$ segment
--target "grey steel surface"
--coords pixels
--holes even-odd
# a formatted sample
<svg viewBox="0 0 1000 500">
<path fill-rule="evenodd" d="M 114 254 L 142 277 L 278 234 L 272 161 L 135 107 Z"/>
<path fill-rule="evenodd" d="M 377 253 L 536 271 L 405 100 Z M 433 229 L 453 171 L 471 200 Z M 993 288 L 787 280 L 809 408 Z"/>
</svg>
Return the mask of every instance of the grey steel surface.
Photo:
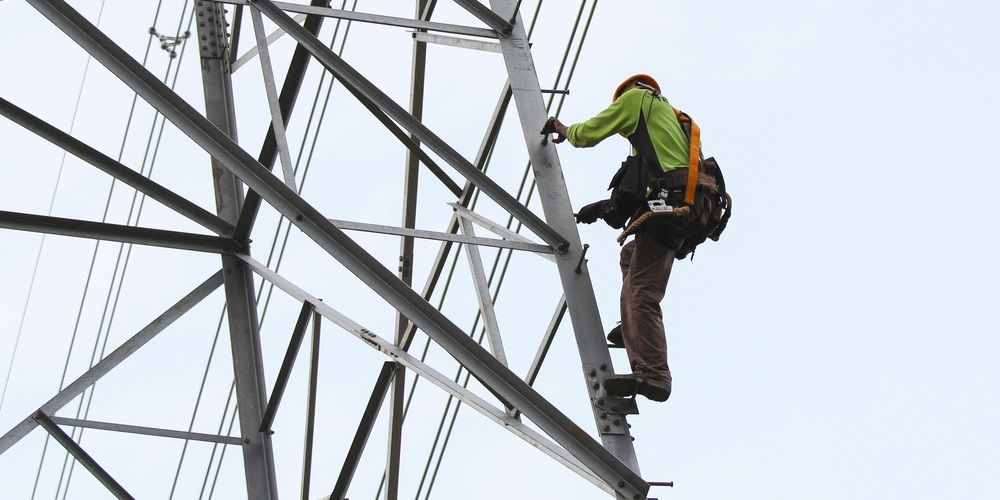
<svg viewBox="0 0 1000 500">
<path fill-rule="evenodd" d="M 499 40 L 502 49 L 525 142 L 537 184 L 538 194 L 547 220 L 551 226 L 569 239 L 571 245 L 566 253 L 556 255 L 557 265 L 580 355 L 587 389 L 593 403 L 607 396 L 601 388 L 604 376 L 613 372 L 610 355 L 606 343 L 590 276 L 584 265 L 582 272 L 575 271 L 583 251 L 577 230 L 569 197 L 554 144 L 542 145 L 539 134 L 540 128 L 547 118 L 523 23 L 518 19 L 510 36 Z M 617 490 L 619 495 L 630 498 L 637 494 L 644 497 L 650 486 L 641 478 L 633 444 L 626 425 L 622 425 L 624 431 L 620 434 L 602 434 L 601 439 L 605 449 L 622 461 L 614 466 L 628 486 Z M 499 12 L 513 12 L 514 0 L 489 0 L 493 10 Z M 596 391 L 588 375 L 589 367 L 604 365 L 607 369 L 598 373 Z M 594 421 L 601 429 L 601 410 L 593 404 Z M 625 423 L 625 415 L 621 414 L 619 421 Z M 626 471 L 616 468 L 622 464 Z"/>
<path fill-rule="evenodd" d="M 512 243 L 520 243 L 530 245 L 537 245 L 524 236 L 507 228 L 502 225 L 491 220 L 456 203 L 448 203 L 456 210 L 456 215 L 460 218 L 466 219 L 488 230 Z M 548 252 L 537 252 L 544 258 L 553 262 L 556 260 L 550 248 Z M 478 241 L 484 238 L 477 238 Z"/>
<path fill-rule="evenodd" d="M 413 135 L 475 185 L 485 194 L 514 216 L 558 252 L 564 251 L 567 244 L 565 238 L 525 207 L 491 179 L 484 174 L 450 146 L 322 43 L 303 29 L 269 0 L 252 0 L 251 6 L 258 8 L 275 23 L 308 49 L 319 62 L 336 76 L 346 89 L 362 102 L 377 106 L 384 113 Z"/>
<path fill-rule="evenodd" d="M 80 376 L 40 407 L 39 411 L 46 415 L 51 415 L 78 396 L 86 389 L 130 356 L 221 285 L 223 281 L 222 271 L 218 271 L 202 283 L 99 362 Z M 38 425 L 30 415 L 0 438 L 0 455 L 6 451 Z"/>
<path fill-rule="evenodd" d="M 235 73 L 238 69 L 256 57 L 259 53 L 260 41 L 258 40 L 256 44 L 236 59 L 231 64 L 231 72 Z M 277 29 L 265 36 L 266 45 L 269 46 L 286 34 L 282 29 Z M 235 18 L 232 41 L 229 51 L 233 51 L 238 40 L 237 23 L 241 23 L 243 17 L 239 16 L 234 16 Z M 300 23 L 307 18 L 303 13 L 292 18 L 298 23 Z M 236 9 L 242 9 L 244 5 L 240 4 Z"/>
<path fill-rule="evenodd" d="M 280 105 L 282 122 L 287 124 L 291 118 L 311 57 L 301 44 L 297 44 L 290 61 L 278 100 Z M 239 242 L 247 239 L 255 222 L 261 200 L 255 192 L 250 191 L 247 195 L 239 216 L 235 233 L 235 237 Z M 272 169 L 277 156 L 277 142 L 272 125 L 268 131 L 258 157 L 258 161 L 268 169 Z M 317 15 L 308 15 L 303 26 L 309 33 L 318 34 L 322 26 L 324 17 Z M 311 6 L 328 6 L 329 0 L 311 0 Z M 236 10 L 242 10 L 242 4 Z"/>
<path fill-rule="evenodd" d="M 396 364 L 389 398 L 389 431 L 386 456 L 385 481 L 386 500 L 397 500 L 399 495 L 404 417 L 406 372 L 402 365 Z M 419 178 L 419 164 L 422 157 L 417 136 L 412 135 L 407 139 L 418 148 L 409 148 L 406 154 L 403 178 L 403 210 L 401 224 L 404 229 L 411 230 L 415 229 Z M 416 120 L 423 120 L 424 90 L 427 46 L 414 40 L 411 50 L 411 64 L 409 112 Z M 400 242 L 398 276 L 405 285 L 412 286 L 414 251 L 414 238 L 405 235 Z M 419 20 L 429 21 L 436 5 L 436 0 L 415 0 L 414 5 L 414 17 Z M 397 311 L 395 317 L 395 328 L 394 341 L 399 345 L 411 323 L 401 312 Z M 457 196 L 460 192 L 456 184 L 451 191 Z"/>
<path fill-rule="evenodd" d="M 42 412 L 38 411 L 32 417 L 79 462 L 99 480 L 116 498 L 130 500 L 134 498 L 68 435 Z"/>
<path fill-rule="evenodd" d="M 241 260 L 231 255 L 223 255 L 222 260 L 226 304 L 240 433 L 243 441 L 242 450 L 247 497 L 251 499 L 277 500 L 278 496 L 277 484 L 270 433 L 261 431 L 264 410 L 267 404 L 266 387 L 259 334 L 259 324 L 252 275 Z M 235 140 L 237 136 L 231 77 L 228 62 L 228 45 L 221 3 L 196 1 L 196 11 L 202 21 L 198 22 L 198 36 L 202 41 L 201 64 L 207 121 L 222 138 Z M 220 166 L 218 158 L 212 158 L 211 171 L 219 217 L 236 224 L 244 201 L 243 186 L 232 172 Z"/>
<path fill-rule="evenodd" d="M 289 161 L 282 156 L 286 185 L 269 172 L 277 156 L 287 155 L 287 140 L 282 143 L 284 117 L 296 99 L 284 100 L 286 88 L 297 92 L 310 53 L 338 78 L 408 149 L 406 191 L 414 194 L 419 159 L 459 197 L 459 207 L 468 206 L 474 185 L 496 201 L 560 253 L 555 257 L 586 374 L 594 366 L 613 372 L 556 154 L 538 142 L 537 123 L 545 120 L 537 81 L 523 28 L 515 15 L 514 29 L 498 15 L 514 2 L 492 0 L 493 10 L 473 0 L 455 0 L 506 35 L 499 39 L 510 80 L 498 109 L 513 97 L 517 106 L 547 222 L 544 222 L 480 171 L 498 131 L 497 115 L 474 166 L 420 123 L 419 108 L 405 111 L 316 39 L 315 31 L 299 26 L 269 0 L 250 0 L 262 55 L 267 60 L 261 12 L 297 39 L 300 69 L 293 62 L 279 98 L 265 68 L 265 81 L 272 115 L 271 151 L 266 143 L 257 162 L 236 143 L 227 49 L 221 7 L 217 12 L 213 32 L 201 25 L 199 34 L 216 37 L 212 47 L 201 46 L 209 121 L 145 70 L 62 0 L 27 0 L 212 156 L 218 210 L 222 220 L 235 225 L 236 242 L 247 238 L 262 198 L 399 311 L 395 346 L 353 323 L 244 254 L 223 256 L 248 497 L 276 498 L 273 462 L 262 407 L 267 403 L 251 268 L 306 303 L 315 305 L 317 312 L 398 361 L 563 463 L 582 476 L 621 498 L 640 498 L 650 486 L 640 478 L 627 429 L 600 433 L 608 452 L 410 288 L 415 198 L 405 200 L 400 275 L 395 276 L 296 194 Z M 405 353 L 417 327 L 441 345 L 505 405 L 522 412 L 555 441 L 552 442 Z M 421 143 L 442 158 L 470 181 L 462 190 L 422 152 Z M 476 242 L 470 221 L 482 224 L 474 215 L 456 213 L 449 224 L 448 235 L 463 227 Z M 589 391 L 596 410 L 607 405 L 601 390 Z M 424 291 L 433 290 L 441 269 L 437 264 Z M 441 265 L 455 241 L 446 241 L 437 257 Z M 469 257 L 481 296 L 482 262 L 477 276 L 471 251 Z M 402 369 L 397 377 L 396 401 L 402 401 Z M 243 182 L 253 191 L 243 200 Z M 227 252 L 247 252 L 232 246 Z"/>
<path fill-rule="evenodd" d="M 114 241 L 210 253 L 231 253 L 240 249 L 241 245 L 229 238 L 131 226 L 14 212 L 0 211 L 0 228 L 62 235 L 69 236 Z"/>
<path fill-rule="evenodd" d="M 390 387 L 390 384 L 394 374 L 397 370 L 397 364 L 393 362 L 385 362 L 382 367 L 362 416 L 332 492 L 329 498 L 342 500 L 347 493 L 376 420 L 380 408 Z"/>
<path fill-rule="evenodd" d="M 415 41 L 429 43 L 466 49 L 483 51 L 488 52 L 500 53 L 500 49 L 499 44 L 495 43 L 443 35 L 432 34 L 421 32 L 416 32 L 412 34 Z"/>
<path fill-rule="evenodd" d="M 469 262 L 478 304 L 486 331 L 486 335 L 491 352 L 496 359 L 505 366 L 508 364 L 491 295 L 480 252 L 477 246 L 466 246 L 464 249 Z M 462 232 L 471 237 L 475 237 L 475 233 L 471 223 L 464 219 L 459 218 L 459 224 Z"/>
<path fill-rule="evenodd" d="M 338 229 L 405 236 L 407 237 L 461 243 L 472 245 L 493 247 L 527 251 L 547 256 L 554 253 L 551 247 L 532 242 L 526 238 L 513 232 L 503 237 L 511 237 L 507 240 L 503 240 L 432 231 L 400 228 L 392 226 L 329 219 Z"/>
<path fill-rule="evenodd" d="M 0 113 L 27 129 L 130 186 L 219 235 L 231 235 L 234 227 L 210 212 L 118 162 L 4 99 L 0 96 Z"/>
<path fill-rule="evenodd" d="M 299 301 L 312 303 L 320 314 L 350 334 L 360 339 L 372 348 L 384 353 L 478 412 L 525 441 L 597 486 L 613 494 L 616 481 L 610 481 L 585 465 L 582 458 L 589 458 L 588 454 L 577 455 L 573 450 L 556 443 L 494 406 L 448 377 L 435 370 L 397 346 L 358 324 L 249 256 L 239 255 L 257 274 Z M 581 429 L 576 428 L 576 438 L 599 448 L 601 447 Z M 482 351 L 485 356 L 489 357 L 488 353 Z"/>
<path fill-rule="evenodd" d="M 287 350 L 278 373 L 270 398 L 266 406 L 260 429 L 261 432 L 269 432 L 289 379 L 293 367 L 313 311 L 312 304 L 304 303 L 300 312 L 292 333 Z"/>
<path fill-rule="evenodd" d="M 57 424 L 62 425 L 118 432 L 174 438 L 231 445 L 240 445 L 242 441 L 237 437 L 181 431 L 148 427 L 70 418 L 52 416 L 51 420 Z"/>
<path fill-rule="evenodd" d="M 497 15 L 497 13 L 476 0 L 452 0 L 456 3 L 478 18 L 502 36 L 509 34 L 512 29 L 512 23 Z"/>
<path fill-rule="evenodd" d="M 483 170 L 487 160 L 495 144 L 511 98 L 511 91 L 509 83 L 504 86 L 498 99 L 475 159 L 476 168 Z M 453 246 L 452 242 L 446 242 L 441 245 L 432 265 L 430 272 L 421 293 L 425 300 L 429 300 L 436 287 Z M 467 207 L 472 201 L 474 190 L 473 184 L 467 181 L 458 200 L 457 206 Z M 416 327 L 411 323 L 404 335 L 400 345 L 404 350 L 408 349 L 414 337 Z M 454 215 L 447 226 L 447 233 L 458 233 L 458 218 Z"/>
<path fill-rule="evenodd" d="M 286 135 L 285 127 L 281 113 L 268 44 L 264 30 L 263 20 L 259 11 L 255 9 L 249 9 L 259 52 L 260 63 L 268 106 L 271 116 L 271 132 L 275 138 L 279 160 L 286 185 L 291 189 L 296 190 L 295 178 Z"/>
<path fill-rule="evenodd" d="M 458 34 L 488 38 L 497 38 L 497 33 L 489 29 L 405 18 L 365 13 L 329 8 L 324 8 L 284 2 L 273 2 L 277 7 L 286 12 L 304 13 L 365 23 L 369 23 Z M 249 5 L 254 0 L 224 0 L 224 3 L 240 5 Z"/>
<path fill-rule="evenodd" d="M 550 322 L 543 336 L 538 349 L 525 377 L 526 382 L 530 385 L 533 385 L 535 381 L 557 331 L 561 323 L 567 308 L 565 296 L 561 297 Z"/>
<path fill-rule="evenodd" d="M 312 472 L 313 450 L 315 431 L 316 409 L 319 370 L 321 331 L 321 315 L 313 311 L 312 324 L 313 328 L 310 355 L 310 365 L 308 391 L 306 405 L 306 415 L 301 486 L 301 500 L 309 500 L 310 485 Z"/>
</svg>

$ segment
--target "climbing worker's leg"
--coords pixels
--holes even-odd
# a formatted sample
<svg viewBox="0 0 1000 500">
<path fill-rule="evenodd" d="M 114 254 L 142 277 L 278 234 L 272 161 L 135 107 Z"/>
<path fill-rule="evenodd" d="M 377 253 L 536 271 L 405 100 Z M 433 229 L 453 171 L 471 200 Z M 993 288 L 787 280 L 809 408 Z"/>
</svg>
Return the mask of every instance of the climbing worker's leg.
<svg viewBox="0 0 1000 500">
<path fill-rule="evenodd" d="M 638 392 L 652 399 L 662 401 L 669 397 L 671 377 L 667 361 L 667 349 L 660 306 L 660 302 L 664 296 L 675 252 L 672 248 L 657 243 L 654 239 L 640 233 L 633 242 L 628 243 L 622 250 L 621 261 L 623 280 L 621 299 L 622 333 L 633 376 L 610 377 L 605 384 L 606 390 L 614 395 L 632 395 Z"/>
<path fill-rule="evenodd" d="M 667 361 L 667 348 L 660 304 L 664 296 L 674 257 L 674 250 L 658 243 L 651 237 L 641 233 L 636 236 L 634 249 L 631 253 L 627 277 L 623 282 L 622 295 L 623 317 L 623 338 L 633 372 L 641 373 L 653 379 L 670 381 L 671 377 Z"/>
</svg>

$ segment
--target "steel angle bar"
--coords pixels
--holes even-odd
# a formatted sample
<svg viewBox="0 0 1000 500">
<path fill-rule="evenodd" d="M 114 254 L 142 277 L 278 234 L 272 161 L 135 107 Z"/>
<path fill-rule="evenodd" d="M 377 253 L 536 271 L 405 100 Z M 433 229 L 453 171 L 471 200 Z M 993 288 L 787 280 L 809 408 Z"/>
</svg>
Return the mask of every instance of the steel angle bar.
<svg viewBox="0 0 1000 500">
<path fill-rule="evenodd" d="M 96 239 L 211 253 L 230 253 L 242 248 L 234 239 L 218 236 L 213 236 L 89 221 L 14 212 L 0 211 L 0 228 Z"/>
<path fill-rule="evenodd" d="M 274 2 L 277 7 L 286 12 L 303 13 L 366 23 L 376 24 L 457 34 L 487 38 L 497 38 L 497 33 L 489 29 L 398 17 L 357 12 L 323 7 L 309 6 L 284 2 Z M 244 0 L 222 0 L 222 3 L 241 5 L 249 5 L 252 1 Z"/>
<path fill-rule="evenodd" d="M 313 313 L 313 306 L 308 303 L 304 303 L 295 325 L 275 383 L 264 413 L 260 429 L 262 433 L 270 430 L 275 416 L 288 382 L 296 358 L 301 346 L 310 318 Z"/>
<path fill-rule="evenodd" d="M 258 500 L 279 498 L 270 433 L 260 432 L 264 410 L 267 404 L 266 386 L 259 330 L 259 317 L 254 296 L 253 275 L 243 262 L 231 255 L 223 255 L 221 259 L 224 273 L 224 287 L 234 380 L 234 388 L 238 409 L 240 435 L 243 440 L 241 448 L 247 497 Z M 224 50 L 228 43 L 222 5 L 214 2 L 197 1 L 195 7 L 200 19 L 197 31 L 202 42 L 200 54 L 206 118 L 197 115 L 223 139 L 233 142 L 237 136 L 231 74 L 228 68 L 228 57 Z M 245 200 L 243 183 L 221 158 L 211 156 L 212 179 L 218 215 L 228 221 L 237 222 Z M 272 180 L 289 189 L 268 171 L 262 168 Z"/>
<path fill-rule="evenodd" d="M 117 498 L 130 500 L 134 498 L 106 471 L 69 436 L 61 429 L 43 412 L 38 411 L 31 417 L 41 426 L 58 442 Z"/>
<path fill-rule="evenodd" d="M 527 372 L 525 379 L 528 384 L 532 386 L 536 379 L 541 366 L 545 359 L 552 342 L 567 309 L 565 295 L 561 297 L 544 335 L 534 358 Z"/>
<path fill-rule="evenodd" d="M 562 236 L 483 173 L 413 116 L 317 39 L 297 24 L 269 0 L 252 0 L 251 5 L 258 8 L 273 21 L 309 50 L 317 60 L 336 76 L 344 86 L 364 104 L 376 106 L 391 119 L 395 121 L 474 184 L 483 192 L 539 236 L 558 252 L 564 252 L 568 244 Z"/>
<path fill-rule="evenodd" d="M 235 65 L 237 58 L 239 42 L 242 29 L 243 19 L 243 5 L 237 5 L 234 11 L 233 18 L 233 24 L 231 32 L 231 41 L 228 48 L 228 58 L 230 62 L 230 71 L 234 73 L 236 69 Z M 281 30 L 276 30 L 277 32 Z"/>
<path fill-rule="evenodd" d="M 510 241 L 536 245 L 532 240 L 493 221 L 459 204 L 453 203 L 449 203 L 455 210 L 457 216 L 469 220 L 503 238 Z M 547 252 L 543 257 L 554 262 L 556 258 L 551 254 L 554 252 Z"/>
<path fill-rule="evenodd" d="M 424 230 L 400 228 L 399 227 L 329 219 L 338 229 L 414 237 L 415 238 L 454 242 L 480 246 L 485 246 L 518 250 L 528 251 L 545 255 L 550 255 L 554 252 L 550 247 L 532 242 L 522 237 L 516 240 L 503 240 Z"/>
<path fill-rule="evenodd" d="M 512 91 L 508 80 L 502 89 L 496 104 L 488 126 L 477 152 L 475 164 L 480 170 L 484 170 L 487 161 L 496 143 L 497 138 L 512 96 Z M 430 300 L 440 278 L 453 245 L 451 242 L 445 242 L 440 247 L 432 265 L 421 294 L 425 300 Z M 474 191 L 474 185 L 468 181 L 456 205 L 466 207 L 472 202 Z M 412 342 L 417 328 L 411 323 L 408 327 L 399 345 L 406 351 Z M 454 214 L 447 226 L 447 233 L 458 233 L 458 215 Z"/>
<path fill-rule="evenodd" d="M 250 9 L 251 19 L 253 26 L 260 58 L 260 63 L 267 101 L 271 116 L 271 126 L 277 145 L 277 150 L 285 184 L 291 189 L 296 190 L 295 177 L 290 156 L 285 126 L 282 118 L 268 45 L 265 36 L 262 16 L 257 9 Z"/>
<path fill-rule="evenodd" d="M 601 439 L 605 449 L 621 461 L 615 465 L 616 472 L 622 475 L 627 487 L 618 489 L 618 494 L 627 499 L 637 495 L 643 498 L 650 487 L 640 476 L 635 451 L 624 414 L 616 415 L 620 424 L 611 432 L 605 432 L 601 417 L 600 401 L 606 396 L 602 388 L 603 378 L 614 370 L 605 340 L 603 329 L 589 272 L 575 272 L 583 251 L 555 144 L 542 144 L 538 134 L 539 127 L 548 119 L 523 23 L 518 19 L 510 36 L 499 39 L 513 92 L 513 97 L 523 136 L 538 190 L 538 195 L 547 221 L 570 241 L 569 251 L 555 256 L 558 270 L 581 360 L 581 374 L 591 401 L 594 421 L 601 431 Z M 495 12 L 512 12 L 516 0 L 488 0 Z M 596 379 L 590 379 L 589 374 L 592 369 L 599 369 Z"/>
<path fill-rule="evenodd" d="M 388 392 L 396 370 L 396 363 L 390 361 L 384 363 L 373 388 L 372 393 L 366 406 L 340 472 L 332 493 L 328 498 L 335 499 L 343 499 L 348 490 L 378 415 L 379 410 Z"/>
<path fill-rule="evenodd" d="M 278 100 L 281 111 L 281 117 L 284 124 L 289 122 L 311 58 L 309 54 L 299 43 L 293 52 Z M 251 190 L 247 194 L 236 225 L 235 238 L 239 241 L 243 241 L 248 238 L 256 218 L 261 200 L 260 196 Z M 258 156 L 258 162 L 269 169 L 273 168 L 277 155 L 278 148 L 273 126 L 270 126 Z M 308 32 L 318 35 L 322 26 L 324 17 L 316 15 L 308 15 L 303 25 Z M 328 6 L 328 0 L 311 0 L 311 6 Z"/>
<path fill-rule="evenodd" d="M 313 207 L 282 183 L 225 135 L 62 0 L 26 0 L 84 48 L 210 154 L 319 245 L 434 340 L 504 402 L 517 408 L 552 439 L 622 495 L 644 494 L 648 486 L 640 477 L 503 365 L 430 304 L 402 282 L 365 250 L 330 223 Z M 292 27 L 286 26 L 290 19 L 267 0 L 260 0 L 253 3 L 265 9 L 265 15 L 278 18 L 278 22 L 312 51 L 326 48 L 294 22 Z M 551 242 L 553 236 L 563 238 L 539 220 L 536 230 L 547 234 Z M 575 236 L 575 226 L 569 230 Z"/>
<path fill-rule="evenodd" d="M 215 443 L 229 445 L 242 445 L 242 440 L 238 437 L 226 436 L 173 430 L 130 425 L 52 416 L 51 420 L 57 424 L 62 425 L 110 431 L 172 438 Z"/>
<path fill-rule="evenodd" d="M 212 213 L 120 163 L 64 132 L 0 97 L 0 113 L 39 136 L 150 197 L 219 235 L 232 235 L 234 227 Z"/>
<path fill-rule="evenodd" d="M 310 356 L 309 382 L 306 406 L 306 426 L 303 451 L 303 466 L 301 484 L 301 500 L 309 500 L 309 496 L 312 468 L 315 427 L 316 407 L 318 385 L 320 349 L 321 315 L 314 311 L 312 322 L 313 329 Z"/>
<path fill-rule="evenodd" d="M 421 42 L 454 47 L 481 51 L 485 52 L 500 53 L 500 46 L 496 43 L 442 35 L 433 34 L 422 32 L 414 32 L 413 37 L 416 41 Z"/>
<path fill-rule="evenodd" d="M 221 270 L 214 274 L 111 353 L 67 386 L 39 408 L 39 411 L 46 415 L 52 415 L 139 349 L 220 286 L 223 281 Z M 0 455 L 6 451 L 38 425 L 32 417 L 28 417 L 0 438 Z"/>
<path fill-rule="evenodd" d="M 257 274 L 297 300 L 313 304 L 319 314 L 372 347 L 387 355 L 500 425 L 588 480 L 609 492 L 613 492 L 612 482 L 592 472 L 581 456 L 587 457 L 586 453 L 578 455 L 572 451 L 560 446 L 486 401 L 403 350 L 353 321 L 280 275 L 249 256 L 241 254 L 237 255 Z M 600 448 L 582 429 L 577 429 L 579 440 L 588 440 Z"/>
<path fill-rule="evenodd" d="M 476 0 L 453 0 L 460 6 L 489 26 L 501 35 L 508 35 L 513 29 L 512 23 L 506 20 L 501 17 L 488 7 L 480 3 Z"/>
<path fill-rule="evenodd" d="M 256 45 L 247 50 L 247 52 L 237 58 L 232 64 L 231 71 L 234 73 L 245 64 L 257 56 L 260 51 L 261 42 L 258 40 Z M 269 46 L 286 34 L 282 29 L 277 29 L 265 36 L 264 46 Z M 307 18 L 303 13 L 292 18 L 298 23 L 300 23 Z M 233 35 L 233 48 L 237 39 L 237 26 L 234 26 Z M 244 5 L 240 4 L 236 9 L 242 9 Z"/>
<path fill-rule="evenodd" d="M 492 298 L 478 247 L 474 246 L 467 246 L 465 250 L 469 263 L 480 311 L 482 315 L 490 349 L 496 359 L 506 366 L 507 361 Z M 468 236 L 475 237 L 475 233 L 471 223 L 464 219 L 460 219 L 459 224 L 463 233 Z"/>
</svg>

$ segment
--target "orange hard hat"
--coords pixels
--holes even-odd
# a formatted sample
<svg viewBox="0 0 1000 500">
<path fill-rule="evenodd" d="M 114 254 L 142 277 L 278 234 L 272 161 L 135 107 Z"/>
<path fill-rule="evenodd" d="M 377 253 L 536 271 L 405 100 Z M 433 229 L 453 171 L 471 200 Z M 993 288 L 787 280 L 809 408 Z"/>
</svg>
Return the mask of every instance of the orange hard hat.
<svg viewBox="0 0 1000 500">
<path fill-rule="evenodd" d="M 640 81 L 654 88 L 657 92 L 661 91 L 659 85 L 654 78 L 646 74 L 635 74 L 624 80 L 616 89 L 613 96 L 612 103 L 616 100 L 627 90 L 633 86 L 636 82 Z"/>
</svg>

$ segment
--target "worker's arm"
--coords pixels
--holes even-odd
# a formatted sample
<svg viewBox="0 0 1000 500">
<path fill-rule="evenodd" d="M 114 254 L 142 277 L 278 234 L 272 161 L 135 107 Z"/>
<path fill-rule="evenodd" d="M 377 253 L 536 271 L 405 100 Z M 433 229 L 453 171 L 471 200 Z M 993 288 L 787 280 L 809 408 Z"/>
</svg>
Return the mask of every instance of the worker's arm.
<svg viewBox="0 0 1000 500">
<path fill-rule="evenodd" d="M 624 93 L 613 103 L 607 108 L 588 120 L 566 127 L 564 134 L 574 147 L 592 147 L 614 134 L 621 133 L 626 136 L 633 133 L 638 122 L 638 109 L 644 94 L 644 90 L 632 89 Z"/>
</svg>

